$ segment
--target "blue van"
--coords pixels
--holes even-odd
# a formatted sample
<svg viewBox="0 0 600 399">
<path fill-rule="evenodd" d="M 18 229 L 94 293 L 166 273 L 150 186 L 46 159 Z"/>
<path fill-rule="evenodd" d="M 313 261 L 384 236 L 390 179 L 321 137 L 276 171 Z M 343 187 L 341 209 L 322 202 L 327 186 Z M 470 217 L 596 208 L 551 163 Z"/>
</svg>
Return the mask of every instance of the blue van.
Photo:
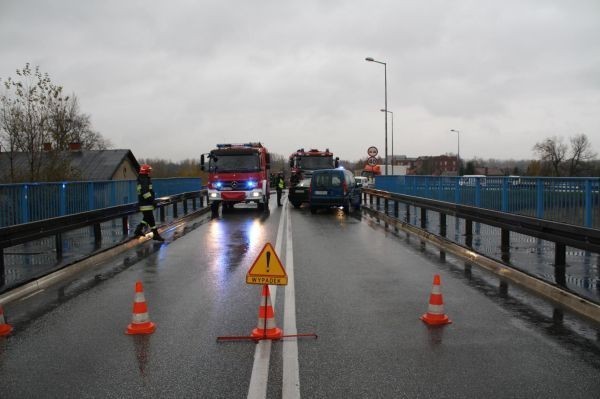
<svg viewBox="0 0 600 399">
<path fill-rule="evenodd" d="M 319 208 L 342 207 L 345 213 L 360 209 L 361 204 L 362 184 L 356 182 L 353 175 L 350 171 L 343 169 L 324 169 L 314 171 L 311 179 L 309 204 L 311 213 L 315 213 Z"/>
</svg>

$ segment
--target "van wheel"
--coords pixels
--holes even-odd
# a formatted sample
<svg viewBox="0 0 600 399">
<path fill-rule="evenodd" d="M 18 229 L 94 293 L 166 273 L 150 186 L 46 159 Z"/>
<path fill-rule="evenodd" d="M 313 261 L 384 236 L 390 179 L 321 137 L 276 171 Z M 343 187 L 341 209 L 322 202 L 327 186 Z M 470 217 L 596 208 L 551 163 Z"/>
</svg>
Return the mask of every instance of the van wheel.
<svg viewBox="0 0 600 399">
<path fill-rule="evenodd" d="M 351 209 L 351 207 L 350 200 L 346 200 L 343 206 L 343 211 L 345 214 L 349 214 Z"/>
<path fill-rule="evenodd" d="M 299 208 L 301 205 L 301 203 L 295 202 L 291 202 L 294 208 Z"/>
<path fill-rule="evenodd" d="M 310 207 L 310 210 L 311 214 L 316 214 L 317 210 L 317 208 L 315 207 Z"/>
</svg>

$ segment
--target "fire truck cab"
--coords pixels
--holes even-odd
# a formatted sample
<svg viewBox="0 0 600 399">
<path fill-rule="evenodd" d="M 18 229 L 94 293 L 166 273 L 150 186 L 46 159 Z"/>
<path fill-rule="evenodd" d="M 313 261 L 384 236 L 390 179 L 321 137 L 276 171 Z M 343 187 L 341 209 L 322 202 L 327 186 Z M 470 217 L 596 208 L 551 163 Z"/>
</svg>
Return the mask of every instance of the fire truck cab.
<svg viewBox="0 0 600 399">
<path fill-rule="evenodd" d="M 205 154 L 201 154 L 201 169 L 208 171 L 208 200 L 213 213 L 217 212 L 219 205 L 223 204 L 223 209 L 231 209 L 237 203 L 256 203 L 259 210 L 264 211 L 269 210 L 270 186 L 270 155 L 267 149 L 259 142 L 239 144 L 217 144 L 216 149 L 211 150 L 208 154 L 208 168 L 205 167 Z"/>
<path fill-rule="evenodd" d="M 291 169 L 290 184 L 292 187 L 299 183 L 303 178 L 310 177 L 314 170 L 337 168 L 339 165 L 339 159 L 337 156 L 334 160 L 333 153 L 327 149 L 324 151 L 320 151 L 317 149 L 311 149 L 307 152 L 302 148 L 291 154 L 289 158 L 289 165 Z"/>
</svg>

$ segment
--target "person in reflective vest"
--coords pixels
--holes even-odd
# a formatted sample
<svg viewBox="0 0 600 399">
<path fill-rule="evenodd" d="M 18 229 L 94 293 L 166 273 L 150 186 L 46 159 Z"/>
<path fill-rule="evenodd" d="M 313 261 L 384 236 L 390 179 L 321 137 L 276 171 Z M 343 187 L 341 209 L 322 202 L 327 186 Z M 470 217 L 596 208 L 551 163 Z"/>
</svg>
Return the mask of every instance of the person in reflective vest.
<svg viewBox="0 0 600 399">
<path fill-rule="evenodd" d="M 135 230 L 135 236 L 139 237 L 144 236 L 146 228 L 150 229 L 153 234 L 153 239 L 157 241 L 165 241 L 159 234 L 156 225 L 153 211 L 154 211 L 155 194 L 152 187 L 152 182 L 150 176 L 152 169 L 151 165 L 145 164 L 141 165 L 137 181 L 137 189 L 139 210 L 142 212 L 143 216 L 142 220 Z"/>
<path fill-rule="evenodd" d="M 277 202 L 278 206 L 282 206 L 281 202 L 282 192 L 285 185 L 284 179 L 283 172 L 280 172 L 277 177 L 276 182 Z"/>
</svg>

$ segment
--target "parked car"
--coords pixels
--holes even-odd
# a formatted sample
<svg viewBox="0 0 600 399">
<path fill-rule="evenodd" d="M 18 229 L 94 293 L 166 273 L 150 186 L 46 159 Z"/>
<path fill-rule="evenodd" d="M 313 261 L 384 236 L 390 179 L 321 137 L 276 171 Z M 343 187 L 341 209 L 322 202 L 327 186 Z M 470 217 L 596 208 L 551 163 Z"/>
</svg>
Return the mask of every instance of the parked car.
<svg viewBox="0 0 600 399">
<path fill-rule="evenodd" d="M 459 185 L 462 186 L 476 187 L 479 183 L 480 188 L 486 186 L 486 176 L 484 175 L 463 175 L 461 178 L 460 176 Z"/>
<path fill-rule="evenodd" d="M 311 213 L 316 213 L 319 208 L 342 207 L 345 213 L 349 213 L 354 209 L 360 209 L 361 201 L 362 185 L 356 182 L 354 175 L 350 171 L 343 169 L 324 169 L 315 171 L 311 179 L 310 190 L 310 197 L 309 202 Z"/>
<path fill-rule="evenodd" d="M 298 208 L 302 205 L 300 204 L 309 202 L 309 195 L 311 180 L 310 176 L 301 180 L 297 185 L 290 188 L 288 194 L 289 200 L 295 208 Z"/>
<path fill-rule="evenodd" d="M 364 176 L 355 176 L 355 179 L 357 183 L 360 183 L 363 188 L 368 188 L 372 187 L 372 183 L 370 181 L 368 177 Z"/>
</svg>

